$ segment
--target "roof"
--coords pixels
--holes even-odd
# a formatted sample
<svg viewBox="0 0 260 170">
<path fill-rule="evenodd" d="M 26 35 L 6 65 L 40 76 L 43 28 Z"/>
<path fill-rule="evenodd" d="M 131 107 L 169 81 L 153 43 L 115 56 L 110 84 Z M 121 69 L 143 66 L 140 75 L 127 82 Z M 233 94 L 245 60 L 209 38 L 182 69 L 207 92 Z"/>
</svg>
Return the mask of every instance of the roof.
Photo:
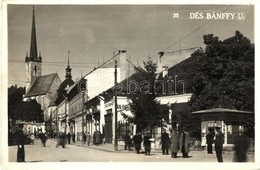
<svg viewBox="0 0 260 170">
<path fill-rule="evenodd" d="M 202 121 L 214 121 L 212 120 L 219 121 L 239 121 L 237 122 L 248 121 L 246 120 L 254 117 L 254 112 L 248 111 L 243 111 L 234 109 L 220 108 L 212 108 L 214 109 L 210 109 L 197 111 L 192 112 L 191 115 L 197 117 L 201 118 Z"/>
<path fill-rule="evenodd" d="M 255 112 L 247 111 L 243 111 L 234 109 L 220 108 L 212 108 L 214 109 L 209 109 L 205 110 L 197 111 L 192 112 L 192 114 L 202 114 L 217 113 L 231 113 L 250 114 L 254 113 Z"/>
<path fill-rule="evenodd" d="M 69 79 L 66 79 L 62 82 L 57 90 L 57 94 L 56 92 L 55 96 L 54 100 L 56 100 L 50 103 L 53 104 L 53 103 L 57 105 L 58 105 L 64 100 L 66 95 L 67 95 L 67 91 L 66 89 L 74 84 L 74 81 L 72 79 L 68 78 Z"/>
<path fill-rule="evenodd" d="M 194 48 L 194 52 L 193 54 L 192 52 L 191 56 L 176 64 L 168 69 L 168 73 L 164 78 L 162 71 L 158 77 L 157 78 L 158 82 L 162 81 L 165 83 L 158 83 L 157 89 L 158 95 L 158 96 L 162 96 L 173 95 L 171 94 L 170 94 L 168 89 L 171 89 L 172 87 L 169 88 L 168 85 L 169 85 L 176 80 L 176 84 L 173 84 L 174 88 L 176 85 L 176 92 L 180 94 L 184 92 L 185 93 L 193 93 L 193 78 L 196 73 L 198 73 L 198 68 L 197 64 L 196 64 L 199 57 L 201 57 L 194 53 L 196 53 L 200 53 L 200 49 L 195 50 L 197 49 Z M 184 83 L 182 85 L 181 81 L 182 82 Z M 161 86 L 164 85 L 163 87 Z M 162 91 L 165 90 L 164 92 Z"/>
<path fill-rule="evenodd" d="M 28 90 L 29 91 L 25 94 L 25 98 L 28 97 L 43 95 L 47 94 L 47 93 L 49 90 L 53 82 L 58 75 L 57 73 L 55 73 L 51 74 L 42 76 L 36 77 Z"/>
</svg>

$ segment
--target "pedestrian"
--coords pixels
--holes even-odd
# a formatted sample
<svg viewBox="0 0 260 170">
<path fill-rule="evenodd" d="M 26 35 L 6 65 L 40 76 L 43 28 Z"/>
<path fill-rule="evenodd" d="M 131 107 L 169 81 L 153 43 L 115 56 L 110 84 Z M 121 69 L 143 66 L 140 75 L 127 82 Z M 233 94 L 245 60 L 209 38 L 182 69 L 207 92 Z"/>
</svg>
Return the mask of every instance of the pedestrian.
<svg viewBox="0 0 260 170">
<path fill-rule="evenodd" d="M 177 154 L 179 150 L 179 133 L 178 133 L 176 128 L 174 128 L 171 133 L 171 157 L 173 158 L 177 158 Z"/>
<path fill-rule="evenodd" d="M 25 162 L 25 152 L 24 145 L 25 139 L 25 135 L 22 130 L 23 129 L 23 125 L 19 125 L 19 129 L 18 130 L 15 134 L 17 145 L 18 148 L 17 153 L 17 162 Z"/>
<path fill-rule="evenodd" d="M 151 141 L 152 137 L 149 131 L 147 132 L 146 133 L 144 137 L 144 143 L 143 141 L 145 151 L 145 155 L 150 155 L 151 151 Z"/>
<path fill-rule="evenodd" d="M 180 147 L 182 154 L 183 158 L 188 158 L 189 147 L 190 143 L 190 135 L 188 131 L 187 131 L 185 127 L 184 126 L 180 135 Z"/>
<path fill-rule="evenodd" d="M 220 127 L 216 127 L 216 131 L 215 142 L 215 150 L 218 162 L 223 162 L 222 152 L 223 148 L 224 138 L 224 134 L 221 132 Z"/>
<path fill-rule="evenodd" d="M 57 143 L 56 148 L 58 148 L 58 146 L 62 146 L 62 148 L 65 148 L 66 141 L 66 137 L 64 133 L 60 133 L 58 139 Z"/>
<path fill-rule="evenodd" d="M 101 144 L 102 146 L 103 142 L 103 135 L 100 130 L 99 132 L 98 130 L 99 136 L 99 144 Z"/>
<path fill-rule="evenodd" d="M 96 130 L 93 134 L 93 144 L 96 145 Z"/>
<path fill-rule="evenodd" d="M 130 135 L 130 131 L 127 131 L 125 135 L 124 136 L 125 149 L 126 151 L 128 148 L 129 152 L 131 148 L 130 147 L 131 138 Z"/>
<path fill-rule="evenodd" d="M 69 132 L 67 135 L 68 144 L 70 144 L 71 138 L 71 134 Z"/>
<path fill-rule="evenodd" d="M 162 147 L 162 154 L 165 155 L 165 154 L 168 155 L 169 153 L 169 135 L 164 128 L 162 131 L 161 141 Z"/>
<path fill-rule="evenodd" d="M 83 142 L 85 145 L 86 141 L 86 137 L 87 139 L 86 133 L 83 132 Z"/>
<path fill-rule="evenodd" d="M 208 130 L 209 130 L 208 134 L 206 136 L 207 149 L 207 153 L 209 154 L 213 154 L 212 149 L 212 145 L 214 141 L 214 135 L 213 130 L 209 128 Z"/>
<path fill-rule="evenodd" d="M 47 137 L 44 133 L 40 131 L 39 133 L 39 137 L 44 148 L 46 145 Z"/>
<path fill-rule="evenodd" d="M 137 133 L 137 134 L 133 136 L 133 140 L 134 144 L 137 154 L 141 153 L 140 152 L 142 140 L 142 137 L 140 132 Z"/>
<path fill-rule="evenodd" d="M 249 139 L 247 135 L 242 131 L 244 130 L 240 130 L 238 135 L 235 137 L 234 144 L 234 152 L 235 150 L 234 157 L 234 162 L 247 162 L 247 153 L 249 146 Z"/>
<path fill-rule="evenodd" d="M 91 140 L 91 136 L 89 132 L 87 132 L 87 136 L 86 136 L 88 145 L 89 147 Z"/>
<path fill-rule="evenodd" d="M 32 132 L 30 137 L 31 139 L 31 144 L 34 144 L 35 137 L 33 133 Z"/>
<path fill-rule="evenodd" d="M 97 131 L 95 135 L 95 140 L 97 145 L 99 146 L 101 137 L 100 131 Z"/>
</svg>

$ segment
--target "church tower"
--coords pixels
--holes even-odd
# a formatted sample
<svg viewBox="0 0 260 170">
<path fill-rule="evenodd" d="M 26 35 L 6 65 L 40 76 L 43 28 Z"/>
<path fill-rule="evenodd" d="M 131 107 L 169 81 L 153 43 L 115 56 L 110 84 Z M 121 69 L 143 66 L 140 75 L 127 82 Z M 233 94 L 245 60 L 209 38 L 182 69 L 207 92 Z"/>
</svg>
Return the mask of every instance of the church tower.
<svg viewBox="0 0 260 170">
<path fill-rule="evenodd" d="M 66 72 L 65 78 L 67 79 L 71 79 L 72 78 L 71 74 L 71 70 L 73 69 L 70 68 L 69 61 L 69 57 L 70 51 L 68 51 L 68 64 L 66 70 L 65 68 Z"/>
<path fill-rule="evenodd" d="M 42 64 L 42 58 L 40 53 L 38 57 L 37 48 L 36 34 L 35 19 L 35 15 L 34 6 L 33 9 L 32 22 L 31 37 L 30 50 L 30 54 L 28 57 L 28 53 L 27 51 L 25 60 L 26 66 L 26 92 L 30 86 L 35 78 L 39 76 L 41 76 L 41 71 L 42 67 L 41 62 Z"/>
</svg>

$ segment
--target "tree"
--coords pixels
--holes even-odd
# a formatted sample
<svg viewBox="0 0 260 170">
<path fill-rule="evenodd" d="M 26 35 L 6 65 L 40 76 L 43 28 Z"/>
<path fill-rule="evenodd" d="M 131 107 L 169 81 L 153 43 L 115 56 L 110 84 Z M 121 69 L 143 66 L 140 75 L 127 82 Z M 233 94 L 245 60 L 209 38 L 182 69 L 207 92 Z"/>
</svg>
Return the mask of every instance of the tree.
<svg viewBox="0 0 260 170">
<path fill-rule="evenodd" d="M 144 65 L 145 71 L 142 69 L 137 69 L 138 73 L 135 74 L 134 78 L 137 83 L 138 81 L 138 88 L 139 88 L 135 93 L 131 93 L 130 95 L 130 99 L 131 103 L 130 104 L 131 110 L 134 114 L 133 122 L 138 125 L 137 126 L 137 131 L 141 131 L 145 129 L 147 129 L 151 131 L 155 126 L 159 125 L 161 119 L 160 112 L 161 108 L 159 103 L 156 99 L 155 91 L 154 90 L 155 74 L 157 66 L 157 64 L 152 62 L 151 60 L 147 60 L 149 61 L 143 63 Z"/>
<path fill-rule="evenodd" d="M 8 121 L 12 120 L 12 125 L 14 125 L 16 120 L 28 121 L 28 122 L 32 121 L 39 122 L 43 122 L 44 120 L 43 112 L 40 104 L 38 104 L 36 100 L 33 100 L 26 102 L 23 101 L 23 96 L 25 92 L 25 89 L 21 87 L 18 88 L 13 86 L 8 89 Z"/>
<path fill-rule="evenodd" d="M 201 110 L 217 107 L 219 107 L 242 110 L 254 111 L 254 44 L 251 44 L 250 40 L 238 31 L 236 31 L 234 36 L 226 39 L 222 41 L 217 37 L 212 34 L 205 35 L 203 36 L 206 47 L 204 52 L 198 54 L 198 59 L 195 67 L 198 67 L 198 72 L 193 75 L 193 86 L 194 92 L 190 101 L 192 111 Z"/>
</svg>

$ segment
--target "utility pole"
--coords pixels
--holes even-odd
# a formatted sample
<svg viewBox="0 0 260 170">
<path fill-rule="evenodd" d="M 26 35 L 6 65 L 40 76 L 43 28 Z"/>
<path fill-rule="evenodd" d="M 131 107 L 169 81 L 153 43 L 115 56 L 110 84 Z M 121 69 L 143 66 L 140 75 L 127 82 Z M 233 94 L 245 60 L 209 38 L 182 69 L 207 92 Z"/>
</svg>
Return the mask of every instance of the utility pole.
<svg viewBox="0 0 260 170">
<path fill-rule="evenodd" d="M 56 113 L 55 117 L 56 115 L 56 138 L 58 138 L 59 131 L 58 133 L 59 130 L 57 129 L 59 129 L 58 126 L 58 109 L 56 107 L 55 111 Z"/>
<path fill-rule="evenodd" d="M 85 104 L 84 95 L 85 91 L 83 91 L 81 92 L 82 96 L 82 143 L 84 143 L 84 102 Z"/>
<path fill-rule="evenodd" d="M 118 143 L 117 128 L 117 95 L 115 91 L 114 95 L 115 99 L 115 139 L 114 143 L 115 141 L 114 145 L 115 151 L 118 151 Z M 115 73 L 114 71 L 115 79 L 115 87 L 117 84 L 117 60 L 115 60 Z M 114 54 L 113 55 L 114 57 Z"/>
<path fill-rule="evenodd" d="M 67 133 L 67 95 L 65 98 L 65 136 Z"/>
</svg>

